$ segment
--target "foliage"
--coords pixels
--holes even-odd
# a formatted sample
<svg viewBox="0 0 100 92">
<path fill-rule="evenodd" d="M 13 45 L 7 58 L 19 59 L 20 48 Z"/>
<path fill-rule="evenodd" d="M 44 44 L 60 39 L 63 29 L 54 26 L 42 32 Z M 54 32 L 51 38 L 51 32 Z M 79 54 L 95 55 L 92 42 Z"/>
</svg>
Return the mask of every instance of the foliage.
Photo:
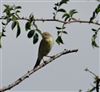
<svg viewBox="0 0 100 92">
<path fill-rule="evenodd" d="M 22 8 L 21 6 L 17 6 L 13 5 L 14 6 L 6 5 L 5 3 L 4 7 L 3 16 L 0 18 L 3 19 L 2 24 L 2 32 L 0 32 L 0 48 L 2 47 L 1 44 L 2 46 L 1 42 L 1 38 L 6 36 L 5 34 L 6 30 L 6 26 L 10 23 L 13 23 L 11 24 L 11 28 L 13 31 L 16 27 L 16 38 L 20 36 L 21 32 L 21 29 L 19 20 L 23 20 L 27 21 L 25 23 L 25 31 L 27 32 L 27 36 L 30 40 L 31 38 L 34 45 L 35 44 L 38 42 L 39 38 L 39 33 L 42 37 L 42 33 L 40 29 L 39 30 L 37 23 L 36 25 L 36 20 L 33 14 L 31 14 L 27 17 L 29 18 L 20 17 L 21 10 Z M 75 21 L 79 21 L 73 16 L 79 12 L 76 9 L 66 10 L 63 8 L 63 5 L 68 4 L 69 0 L 62 0 L 59 2 L 55 3 L 54 8 L 53 6 L 54 11 L 53 14 L 53 18 L 51 20 L 55 21 L 59 21 L 57 17 L 57 16 L 60 12 L 61 20 L 62 23 L 61 26 L 56 26 L 57 32 L 57 36 L 56 41 L 60 46 L 60 44 L 64 44 L 64 42 L 62 38 L 63 34 L 68 34 L 66 30 L 66 23 L 69 23 Z M 98 48 L 99 47 L 96 41 L 97 37 L 98 37 L 98 33 L 100 29 L 100 27 L 98 28 L 93 28 L 91 29 L 94 33 L 91 38 L 91 44 L 93 48 L 96 47 Z M 100 11 L 100 4 L 98 4 L 98 5 L 93 12 L 93 13 L 88 22 L 86 23 L 93 23 L 97 24 L 94 22 L 98 15 L 99 15 Z M 87 69 L 84 71 L 87 71 L 93 74 L 95 77 L 94 76 L 95 82 L 94 80 L 95 87 L 94 87 L 87 92 L 93 92 L 95 90 L 98 92 L 99 88 L 98 86 L 100 82 L 100 78 L 93 73 Z M 99 2 L 100 0 L 96 0 Z M 44 20 L 40 20 L 43 21 L 44 23 Z M 97 22 L 98 24 L 98 21 Z"/>
<path fill-rule="evenodd" d="M 90 22 L 94 22 L 93 21 L 97 16 L 100 12 L 100 4 L 99 4 L 96 9 L 95 9 L 91 18 L 90 17 Z"/>
<path fill-rule="evenodd" d="M 70 1 L 68 0 L 62 0 L 62 1 L 55 3 L 55 7 L 53 8 L 55 11 L 54 13 L 53 11 L 53 16 L 54 14 L 53 19 L 56 19 L 58 13 L 62 13 L 61 17 L 62 15 L 62 20 L 63 18 L 65 22 L 67 21 L 71 21 L 73 19 L 73 15 L 77 13 L 78 12 L 74 9 L 73 9 L 68 12 L 63 8 L 62 7 L 63 5 L 68 3 Z M 64 44 L 63 40 L 62 39 L 62 35 L 63 33 L 66 34 L 68 33 L 65 31 L 66 27 L 65 28 L 65 24 L 64 22 L 61 27 L 58 27 L 57 25 L 56 29 L 58 30 L 57 33 L 58 37 L 57 37 L 56 41 L 60 46 L 60 44 Z"/>
<path fill-rule="evenodd" d="M 16 37 L 19 37 L 21 33 L 21 29 L 19 20 L 26 20 L 25 27 L 26 33 L 27 31 L 27 36 L 28 38 L 33 40 L 33 44 L 36 44 L 38 41 L 39 37 L 38 33 L 39 34 L 42 36 L 42 32 L 41 31 L 38 27 L 36 23 L 36 20 L 33 14 L 30 14 L 28 18 L 20 17 L 21 10 L 22 8 L 23 7 L 19 6 L 11 5 L 13 6 L 7 5 L 5 3 L 4 8 L 2 19 L 4 19 L 2 23 L 2 33 L 0 33 L 1 34 L 3 34 L 0 37 L 0 41 L 1 39 L 1 38 L 6 36 L 5 34 L 6 30 L 5 29 L 7 25 L 11 22 L 12 24 L 11 23 L 11 28 L 13 31 L 16 27 Z M 60 25 L 62 26 L 56 26 L 57 32 L 57 36 L 56 41 L 60 46 L 60 44 L 64 44 L 64 42 L 62 38 L 63 34 L 68 34 L 66 30 L 66 23 L 74 21 L 77 21 L 77 19 L 73 16 L 78 13 L 76 9 L 66 10 L 62 7 L 66 4 L 69 4 L 67 3 L 71 0 L 62 0 L 59 2 L 55 3 L 53 9 L 54 9 L 53 16 L 53 20 L 56 21 L 58 20 L 57 16 L 59 12 L 61 17 L 61 21 L 62 21 L 64 22 Z M 91 40 L 91 43 L 93 47 L 99 47 L 96 41 L 97 36 L 98 32 L 98 31 L 100 28 L 96 30 L 95 28 L 91 29 L 95 32 L 94 33 Z M 94 23 L 94 21 L 100 12 L 100 3 L 93 12 L 93 14 L 89 21 L 89 23 Z"/>
<path fill-rule="evenodd" d="M 2 31 L 5 37 L 4 31 L 5 32 L 7 31 L 5 29 L 9 22 L 10 23 L 12 20 L 12 26 L 11 24 L 12 31 L 17 25 L 17 30 L 16 37 L 18 37 L 19 36 L 21 32 L 20 25 L 18 21 L 19 17 L 20 19 L 19 15 L 21 7 L 22 6 L 18 6 L 12 5 L 14 6 L 4 5 L 5 8 L 3 12 L 5 14 L 1 17 L 5 19 L 2 23 L 3 27 L 2 26 Z"/>
<path fill-rule="evenodd" d="M 11 27 L 12 30 L 16 29 L 14 28 L 16 27 L 17 28 L 16 32 L 17 30 L 16 37 L 19 37 L 20 33 L 21 35 L 21 30 L 19 21 L 17 21 L 21 19 L 20 15 L 19 15 L 21 11 L 20 12 L 21 6 L 17 6 L 13 5 L 13 6 L 8 5 L 4 5 L 5 8 L 3 12 L 5 14 L 1 17 L 4 19 L 5 19 L 2 23 L 3 27 L 2 28 L 2 36 L 5 36 L 4 32 L 6 32 L 6 30 L 5 29 L 8 24 L 8 23 L 12 22 Z M 28 31 L 27 37 L 29 38 L 33 38 L 33 44 L 36 44 L 37 43 L 39 38 L 38 33 L 40 33 L 42 35 L 41 31 L 39 30 L 34 20 L 34 17 L 31 13 L 28 19 L 25 20 L 27 21 L 25 25 L 25 30 Z"/>
<path fill-rule="evenodd" d="M 87 68 L 86 67 L 85 71 L 88 72 L 93 75 L 94 79 L 93 85 L 94 84 L 90 90 L 89 88 L 87 92 L 93 92 L 94 91 L 99 92 L 100 83 L 100 79 L 99 76 L 94 73 Z"/>
<path fill-rule="evenodd" d="M 98 33 L 100 29 L 100 28 L 96 29 L 93 28 L 92 30 L 94 33 L 91 39 L 91 43 L 93 47 L 99 47 L 96 42 L 96 40 Z"/>
</svg>

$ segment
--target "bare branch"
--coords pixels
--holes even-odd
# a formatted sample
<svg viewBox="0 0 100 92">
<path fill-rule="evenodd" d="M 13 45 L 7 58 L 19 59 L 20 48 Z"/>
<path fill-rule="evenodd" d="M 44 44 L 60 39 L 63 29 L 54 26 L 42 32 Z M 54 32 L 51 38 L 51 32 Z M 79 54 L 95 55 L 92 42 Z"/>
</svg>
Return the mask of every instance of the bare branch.
<svg viewBox="0 0 100 92">
<path fill-rule="evenodd" d="M 90 24 L 99 25 L 100 27 L 100 23 L 91 21 L 92 22 L 85 20 L 76 19 L 69 21 L 65 21 L 57 19 L 45 19 L 41 18 L 43 19 L 34 19 L 34 21 L 44 21 L 42 22 L 49 21 L 53 21 L 62 23 L 66 24 L 77 23 L 85 23 Z M 28 21 L 30 19 L 26 18 L 22 17 L 23 18 L 19 18 L 16 20 L 27 20 Z M 4 20 L 2 19 L 6 20 L 2 17 L 0 19 L 0 20 Z"/>
<path fill-rule="evenodd" d="M 85 71 L 88 72 L 94 76 L 95 81 L 93 83 L 96 85 L 88 91 L 86 92 L 91 92 L 95 90 L 97 91 L 95 92 L 99 92 L 99 85 L 100 87 L 99 83 L 100 85 L 100 80 L 99 76 L 98 76 L 87 68 L 86 67 Z"/>
<path fill-rule="evenodd" d="M 7 86 L 4 87 L 0 89 L 0 92 L 3 92 L 11 89 L 19 84 L 26 79 L 30 77 L 29 76 L 33 74 L 37 71 L 45 66 L 56 59 L 63 55 L 75 52 L 79 51 L 77 50 L 79 49 L 69 50 L 64 49 L 63 51 L 55 55 L 54 55 L 51 57 L 46 61 L 44 62 L 46 63 L 39 64 L 41 65 L 37 67 L 37 68 L 29 70 L 28 72 L 21 77 L 19 78 L 15 81 Z"/>
</svg>

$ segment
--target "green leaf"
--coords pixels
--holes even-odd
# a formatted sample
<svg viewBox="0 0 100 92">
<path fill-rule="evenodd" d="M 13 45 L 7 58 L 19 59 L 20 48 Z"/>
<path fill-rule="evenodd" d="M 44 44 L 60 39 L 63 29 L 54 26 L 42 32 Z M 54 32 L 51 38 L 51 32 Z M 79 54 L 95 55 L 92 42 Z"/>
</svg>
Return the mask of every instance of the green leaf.
<svg viewBox="0 0 100 92">
<path fill-rule="evenodd" d="M 69 34 L 65 31 L 57 31 L 58 36 L 60 33 L 67 34 Z"/>
<path fill-rule="evenodd" d="M 31 30 L 31 32 L 30 30 L 27 36 L 29 37 L 27 38 L 32 38 L 35 32 L 35 30 Z"/>
<path fill-rule="evenodd" d="M 33 44 L 36 44 L 38 42 L 39 38 L 38 34 L 36 33 L 33 37 Z"/>
<path fill-rule="evenodd" d="M 7 18 L 7 24 L 11 22 L 11 19 L 9 18 Z"/>
<path fill-rule="evenodd" d="M 52 8 L 56 11 L 57 11 L 57 7 Z"/>
<path fill-rule="evenodd" d="M 6 32 L 5 27 L 2 27 L 2 32 Z"/>
<path fill-rule="evenodd" d="M 66 3 L 70 0 L 63 0 L 60 2 L 60 6 L 63 4 L 68 4 Z"/>
<path fill-rule="evenodd" d="M 71 16 L 67 13 L 65 13 L 62 17 L 62 18 L 67 17 L 69 18 Z"/>
<path fill-rule="evenodd" d="M 64 9 L 58 9 L 57 12 L 66 12 L 66 10 Z"/>
<path fill-rule="evenodd" d="M 66 13 L 61 17 L 64 18 L 64 22 L 65 21 L 70 18 L 70 15 L 67 13 Z"/>
<path fill-rule="evenodd" d="M 64 21 L 67 21 L 69 18 L 70 17 L 65 17 Z"/>
<path fill-rule="evenodd" d="M 91 18 L 90 19 L 89 23 L 93 22 L 93 21 L 96 17 L 100 11 L 100 4 L 99 4 L 93 13 Z"/>
<path fill-rule="evenodd" d="M 6 25 L 6 23 L 2 22 L 2 25 Z"/>
<path fill-rule="evenodd" d="M 69 11 L 69 15 L 72 17 L 74 14 L 79 13 L 74 9 L 73 9 Z"/>
<path fill-rule="evenodd" d="M 92 44 L 91 42 L 93 49 L 95 47 L 99 48 L 99 47 L 96 42 L 97 41 L 92 41 Z"/>
<path fill-rule="evenodd" d="M 34 20 L 34 17 L 31 13 L 29 17 L 30 23 Z"/>
<path fill-rule="evenodd" d="M 12 30 L 14 29 L 17 23 L 16 21 L 13 21 L 11 26 Z"/>
<path fill-rule="evenodd" d="M 91 23 L 96 17 L 96 15 L 94 11 L 93 14 L 91 18 L 90 19 L 89 23 Z"/>
<path fill-rule="evenodd" d="M 70 0 L 63 0 L 60 2 L 65 3 L 66 3 Z"/>
<path fill-rule="evenodd" d="M 29 21 L 25 24 L 25 28 L 27 30 L 25 31 L 30 30 L 31 24 Z"/>
<path fill-rule="evenodd" d="M 19 6 L 16 6 L 15 9 L 21 9 L 23 7 Z"/>
<path fill-rule="evenodd" d="M 16 13 L 20 13 L 19 9 L 18 11 L 17 9 Z"/>
<path fill-rule="evenodd" d="M 14 10 L 12 6 L 6 5 L 4 5 L 5 9 L 4 9 L 3 13 L 7 13 L 5 14 L 10 15 L 10 13 L 13 9 Z"/>
<path fill-rule="evenodd" d="M 92 31 L 96 32 L 97 30 L 93 28 Z"/>
<path fill-rule="evenodd" d="M 61 32 L 62 31 L 57 31 L 58 36 Z"/>
<path fill-rule="evenodd" d="M 2 36 L 5 37 L 6 36 L 3 31 Z"/>
<path fill-rule="evenodd" d="M 2 27 L 2 36 L 6 37 L 4 36 L 7 36 L 3 33 L 5 33 L 5 28 Z"/>
<path fill-rule="evenodd" d="M 59 6 L 59 3 L 55 3 L 55 6 Z"/>
<path fill-rule="evenodd" d="M 92 37 L 94 41 L 97 37 L 97 32 L 92 36 Z"/>
<path fill-rule="evenodd" d="M 5 9 L 6 8 L 9 8 L 9 5 L 4 4 Z"/>
<path fill-rule="evenodd" d="M 99 28 L 98 30 L 94 29 L 92 29 L 95 33 L 93 35 L 91 39 L 92 43 L 91 41 L 92 47 L 99 47 L 97 43 L 96 42 L 97 35 Z"/>
<path fill-rule="evenodd" d="M 97 15 L 100 11 L 100 4 L 99 4 L 96 9 L 95 11 Z"/>
<path fill-rule="evenodd" d="M 20 35 L 21 31 L 19 24 L 17 24 L 17 31 L 16 38 Z"/>
<path fill-rule="evenodd" d="M 57 30 L 61 30 L 63 28 L 59 27 L 56 27 Z"/>
<path fill-rule="evenodd" d="M 65 31 L 62 31 L 62 33 L 67 34 L 69 34 Z"/>
<path fill-rule="evenodd" d="M 18 19 L 15 15 L 12 15 L 12 20 L 15 21 Z"/>
<path fill-rule="evenodd" d="M 62 39 L 61 36 L 58 36 L 56 40 L 56 41 L 58 44 L 59 45 L 61 44 L 59 43 L 64 44 Z"/>
<path fill-rule="evenodd" d="M 7 16 L 3 16 L 4 20 L 5 19 L 9 18 Z"/>
</svg>

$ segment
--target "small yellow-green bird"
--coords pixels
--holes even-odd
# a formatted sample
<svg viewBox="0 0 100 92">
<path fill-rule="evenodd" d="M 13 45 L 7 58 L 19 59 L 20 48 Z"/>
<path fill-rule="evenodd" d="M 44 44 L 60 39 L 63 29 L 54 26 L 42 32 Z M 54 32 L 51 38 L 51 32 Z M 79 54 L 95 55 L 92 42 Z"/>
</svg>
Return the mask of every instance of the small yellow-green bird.
<svg viewBox="0 0 100 92">
<path fill-rule="evenodd" d="M 48 32 L 43 32 L 42 35 L 42 39 L 39 46 L 38 53 L 38 57 L 36 63 L 34 67 L 34 69 L 38 66 L 39 66 L 40 63 L 44 56 L 47 56 L 51 49 L 53 45 L 54 41 L 52 35 Z"/>
</svg>

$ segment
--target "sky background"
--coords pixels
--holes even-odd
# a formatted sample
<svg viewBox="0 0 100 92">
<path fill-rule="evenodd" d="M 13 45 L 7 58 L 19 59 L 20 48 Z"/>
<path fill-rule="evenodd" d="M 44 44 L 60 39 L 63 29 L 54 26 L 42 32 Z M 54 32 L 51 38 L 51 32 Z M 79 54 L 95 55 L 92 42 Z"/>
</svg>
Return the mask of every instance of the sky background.
<svg viewBox="0 0 100 92">
<path fill-rule="evenodd" d="M 17 86 L 12 89 L 11 91 L 15 92 L 16 91 L 35 91 L 33 92 L 40 91 L 78 91 L 79 89 L 86 90 L 92 86 L 90 85 L 93 81 L 93 77 L 88 73 L 83 70 L 86 68 L 88 68 L 96 74 L 99 74 L 99 49 L 95 48 L 93 49 L 91 45 L 91 38 L 93 34 L 93 33 L 90 28 L 95 28 L 98 26 L 86 24 L 72 23 L 74 24 L 66 25 L 66 30 L 68 33 L 68 35 L 63 35 L 64 44 L 62 45 L 57 45 L 57 43 L 55 43 L 49 55 L 53 55 L 62 51 L 65 49 L 76 49 L 80 50 L 76 53 L 69 54 L 62 56 L 42 69 L 38 71 L 29 78 L 25 80 Z M 25 22 L 26 21 L 21 21 L 20 23 L 22 31 L 20 36 L 16 39 L 16 28 L 12 31 L 10 25 L 11 27 L 11 23 L 7 26 L 6 30 L 6 34 L 7 36 L 3 39 L 2 43 L 3 47 L 0 51 L 0 56 L 1 60 L 0 61 L 1 69 L 0 80 L 1 86 L 6 86 L 14 81 L 23 75 L 29 70 L 33 68 L 33 67 L 36 62 L 39 43 L 41 39 L 41 36 L 38 43 L 34 45 L 32 43 L 32 39 L 28 39 L 27 37 L 27 33 L 24 28 Z M 52 1 L 46 0 L 35 0 L 30 1 L 26 0 L 4 0 L 2 1 L 1 2 L 1 7 L 0 9 L 2 13 L 3 8 L 4 10 L 3 4 L 8 4 L 13 5 L 13 4 L 22 6 L 21 15 L 22 16 L 26 17 L 30 15 L 32 13 L 34 14 L 36 18 L 52 18 L 54 10 L 53 11 L 54 3 L 58 0 L 50 0 Z M 92 14 L 92 12 L 98 4 L 98 2 L 94 2 L 94 0 L 72 0 L 66 5 L 64 5 L 64 8 L 69 11 L 71 9 L 76 9 L 79 13 L 75 15 L 76 18 L 84 20 L 89 20 Z M 36 22 L 38 26 L 42 31 L 42 32 L 46 31 L 51 33 L 54 37 L 55 40 L 57 36 L 57 31 L 55 27 L 61 25 L 60 23 L 54 22 Z M 60 18 L 60 14 L 59 13 L 58 18 Z"/>
</svg>

